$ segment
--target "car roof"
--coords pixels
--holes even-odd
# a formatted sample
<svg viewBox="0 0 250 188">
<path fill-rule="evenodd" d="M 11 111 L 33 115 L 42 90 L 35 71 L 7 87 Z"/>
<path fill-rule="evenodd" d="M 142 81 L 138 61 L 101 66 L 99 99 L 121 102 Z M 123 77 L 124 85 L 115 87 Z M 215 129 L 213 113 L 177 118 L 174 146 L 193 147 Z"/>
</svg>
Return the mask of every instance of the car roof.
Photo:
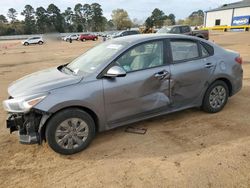
<svg viewBox="0 0 250 188">
<path fill-rule="evenodd" d="M 120 42 L 123 43 L 131 43 L 129 44 L 144 42 L 151 40 L 163 39 L 172 38 L 190 39 L 196 39 L 200 40 L 196 37 L 188 36 L 187 35 L 173 34 L 137 34 L 139 35 L 134 35 L 126 36 L 118 38 L 112 39 L 114 41 L 118 43 Z"/>
</svg>

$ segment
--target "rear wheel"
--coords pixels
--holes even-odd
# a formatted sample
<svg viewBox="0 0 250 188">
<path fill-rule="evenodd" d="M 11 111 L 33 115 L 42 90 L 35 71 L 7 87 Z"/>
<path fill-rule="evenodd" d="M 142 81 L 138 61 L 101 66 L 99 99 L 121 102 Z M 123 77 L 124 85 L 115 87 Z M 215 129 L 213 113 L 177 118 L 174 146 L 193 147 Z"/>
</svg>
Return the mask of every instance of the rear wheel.
<svg viewBox="0 0 250 188">
<path fill-rule="evenodd" d="M 39 41 L 38 44 L 41 45 L 44 43 L 41 41 Z"/>
<path fill-rule="evenodd" d="M 91 116 L 87 113 L 81 110 L 76 108 L 67 109 L 57 113 L 52 118 L 48 123 L 45 134 L 46 135 L 46 139 L 49 145 L 55 152 L 66 155 L 77 153 L 85 149 L 91 142 L 95 135 L 95 124 Z"/>
<path fill-rule="evenodd" d="M 227 85 L 224 81 L 218 80 L 219 81 L 215 81 L 207 90 L 204 97 L 202 107 L 205 112 L 212 113 L 216 113 L 222 110 L 226 104 L 228 100 L 229 92 L 228 86 Z"/>
</svg>

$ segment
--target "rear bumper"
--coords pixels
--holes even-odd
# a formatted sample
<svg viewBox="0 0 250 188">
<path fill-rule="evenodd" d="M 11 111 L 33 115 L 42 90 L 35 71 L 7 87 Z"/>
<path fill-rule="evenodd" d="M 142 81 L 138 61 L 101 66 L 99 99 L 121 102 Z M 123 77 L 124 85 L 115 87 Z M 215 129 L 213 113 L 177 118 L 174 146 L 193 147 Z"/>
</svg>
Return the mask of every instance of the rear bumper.
<svg viewBox="0 0 250 188">
<path fill-rule="evenodd" d="M 235 79 L 234 77 L 232 84 L 233 82 L 231 96 L 235 95 L 237 93 L 242 89 L 243 85 L 243 70 L 240 66 L 239 70 L 237 70 L 235 74 L 236 74 Z"/>
<path fill-rule="evenodd" d="M 10 133 L 17 131 L 19 132 L 19 139 L 20 143 L 25 144 L 40 144 L 41 142 L 41 137 L 38 130 L 39 128 L 40 121 L 42 117 L 42 114 L 37 113 L 33 112 L 31 112 L 27 114 L 10 114 L 6 121 L 7 127 L 10 131 Z"/>
</svg>

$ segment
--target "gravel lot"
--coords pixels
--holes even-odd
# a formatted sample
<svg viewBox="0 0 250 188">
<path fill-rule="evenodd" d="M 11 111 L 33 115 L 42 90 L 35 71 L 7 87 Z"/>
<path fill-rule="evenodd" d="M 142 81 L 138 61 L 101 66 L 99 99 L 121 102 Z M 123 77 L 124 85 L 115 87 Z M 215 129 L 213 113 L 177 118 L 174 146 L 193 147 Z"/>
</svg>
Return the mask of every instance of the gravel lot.
<svg viewBox="0 0 250 188">
<path fill-rule="evenodd" d="M 6 113 L 0 108 L 0 187 L 150 187 L 203 187 L 250 187 L 250 97 L 250 33 L 213 33 L 210 39 L 229 49 L 240 51 L 244 61 L 244 86 L 241 92 L 231 98 L 223 111 L 217 114 L 207 114 L 197 109 L 192 109 L 133 124 L 137 127 L 147 128 L 147 132 L 144 136 L 124 132 L 125 127 L 99 134 L 87 150 L 72 156 L 62 156 L 53 152 L 45 142 L 43 146 L 33 145 L 19 145 L 17 133 L 10 135 L 5 124 Z M 97 43 L 92 41 L 83 43 L 79 42 L 67 43 L 63 42 L 51 43 L 40 46 L 21 46 L 20 41 L 0 41 L 0 102 L 8 97 L 7 86 L 13 81 L 27 74 L 49 67 L 56 66 L 70 61 Z"/>
</svg>

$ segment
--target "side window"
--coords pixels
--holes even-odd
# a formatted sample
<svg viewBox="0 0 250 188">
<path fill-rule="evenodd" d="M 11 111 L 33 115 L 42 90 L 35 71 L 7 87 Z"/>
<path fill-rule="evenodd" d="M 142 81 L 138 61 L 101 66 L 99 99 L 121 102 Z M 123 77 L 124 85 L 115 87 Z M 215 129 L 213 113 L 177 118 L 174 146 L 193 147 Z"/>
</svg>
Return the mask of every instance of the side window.
<svg viewBox="0 0 250 188">
<path fill-rule="evenodd" d="M 133 35 L 138 34 L 138 31 L 131 31 L 131 33 L 129 34 Z"/>
<path fill-rule="evenodd" d="M 204 42 L 200 42 L 202 47 L 201 46 L 202 54 L 205 52 L 203 52 L 205 49 L 208 54 L 209 55 L 214 55 L 214 48 L 210 45 Z"/>
<path fill-rule="evenodd" d="M 129 35 L 129 32 L 126 31 L 122 33 L 122 36 L 126 36 Z"/>
<path fill-rule="evenodd" d="M 134 47 L 121 56 L 115 63 L 123 67 L 126 72 L 130 72 L 160 66 L 164 64 L 163 61 L 163 42 L 161 41 L 157 41 L 155 42 L 151 42 L 142 44 L 138 46 Z"/>
<path fill-rule="evenodd" d="M 129 35 L 133 35 L 134 33 L 134 31 L 129 31 Z"/>
<path fill-rule="evenodd" d="M 195 58 L 199 57 L 199 52 L 197 42 L 193 41 L 183 40 L 179 40 L 177 41 L 171 41 L 171 47 L 173 59 L 174 62 L 181 61 L 189 60 Z"/>
<path fill-rule="evenodd" d="M 209 56 L 209 53 L 205 47 L 201 44 L 201 51 L 202 57 L 206 57 Z"/>
<path fill-rule="evenodd" d="M 172 28 L 171 34 L 172 33 L 176 33 L 177 34 L 181 33 L 180 28 L 181 27 L 176 27 Z"/>
<path fill-rule="evenodd" d="M 185 26 L 183 27 L 182 28 L 182 33 L 189 33 L 190 32 L 190 28 L 186 26 Z"/>
</svg>

